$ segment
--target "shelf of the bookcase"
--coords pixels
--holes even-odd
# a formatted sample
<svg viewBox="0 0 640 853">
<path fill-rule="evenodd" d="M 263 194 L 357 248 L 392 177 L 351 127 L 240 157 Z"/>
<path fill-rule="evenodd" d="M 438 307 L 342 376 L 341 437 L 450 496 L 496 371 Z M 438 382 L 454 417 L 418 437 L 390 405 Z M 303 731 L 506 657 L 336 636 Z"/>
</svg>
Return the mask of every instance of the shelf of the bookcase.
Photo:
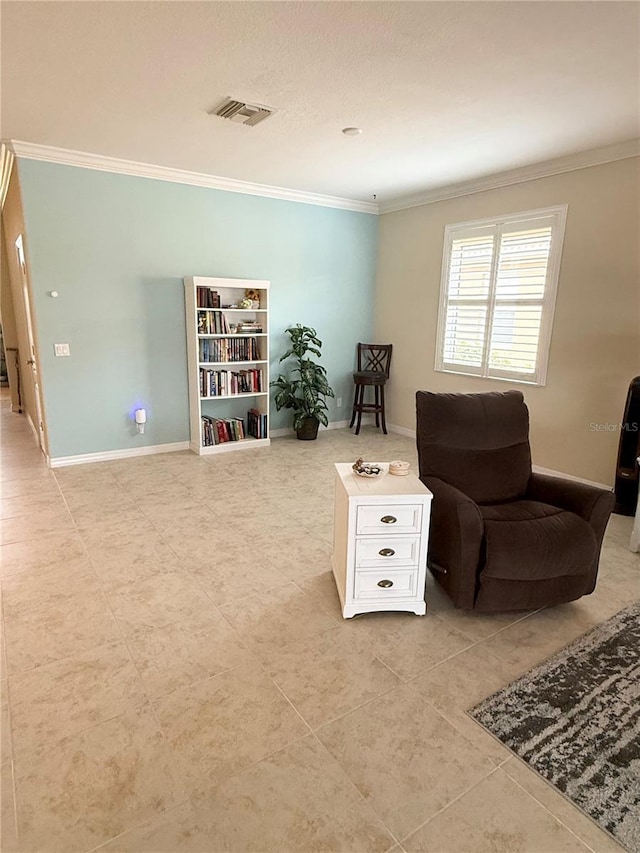
<svg viewBox="0 0 640 853">
<path fill-rule="evenodd" d="M 237 366 L 257 364 L 266 364 L 269 362 L 265 359 L 257 359 L 250 361 L 215 361 L 199 362 L 199 367 L 206 368 L 213 365 L 218 366 L 222 365 L 226 367 L 233 366 Z"/>
<path fill-rule="evenodd" d="M 200 339 L 211 338 L 217 339 L 222 338 L 238 338 L 261 337 L 267 337 L 267 333 L 254 333 L 249 332 L 245 333 L 228 333 L 210 334 L 198 333 L 197 337 Z"/>
<path fill-rule="evenodd" d="M 220 444 L 207 446 L 200 446 L 190 443 L 190 449 L 200 455 L 205 455 L 218 453 L 235 450 L 251 449 L 270 445 L 270 438 L 257 439 L 253 437 L 249 437 L 239 441 L 234 441 L 224 442 Z"/>
<path fill-rule="evenodd" d="M 250 392 L 233 394 L 209 396 L 201 396 L 200 399 L 202 401 L 235 399 L 242 398 L 263 396 L 267 396 L 268 392 L 265 391 L 261 392 Z"/>
</svg>

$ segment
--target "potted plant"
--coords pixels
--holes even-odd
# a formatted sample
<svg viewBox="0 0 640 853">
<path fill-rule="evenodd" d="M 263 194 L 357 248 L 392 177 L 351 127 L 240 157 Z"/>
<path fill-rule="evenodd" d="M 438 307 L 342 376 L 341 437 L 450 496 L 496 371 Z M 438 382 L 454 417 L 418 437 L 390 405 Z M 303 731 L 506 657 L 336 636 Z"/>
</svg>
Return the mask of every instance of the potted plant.
<svg viewBox="0 0 640 853">
<path fill-rule="evenodd" d="M 319 424 L 328 425 L 326 398 L 336 396 L 328 383 L 325 368 L 310 358 L 309 353 L 320 358 L 322 342 L 313 328 L 298 324 L 285 330 L 290 337 L 290 347 L 279 360 L 281 363 L 290 358 L 287 375 L 281 374 L 269 384 L 276 389 L 274 401 L 278 411 L 284 408 L 293 409 L 294 415 L 293 426 L 299 440 L 314 440 L 317 436 Z"/>
</svg>

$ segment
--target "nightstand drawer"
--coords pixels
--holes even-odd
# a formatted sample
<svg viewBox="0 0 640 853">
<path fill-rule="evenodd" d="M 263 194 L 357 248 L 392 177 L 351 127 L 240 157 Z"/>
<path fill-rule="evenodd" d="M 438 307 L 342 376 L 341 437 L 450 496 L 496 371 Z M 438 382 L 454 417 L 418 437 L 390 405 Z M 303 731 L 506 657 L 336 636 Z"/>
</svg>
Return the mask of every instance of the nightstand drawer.
<svg viewBox="0 0 640 853">
<path fill-rule="evenodd" d="M 357 508 L 356 531 L 357 535 L 380 534 L 378 535 L 420 533 L 422 518 L 422 504 L 390 504 L 388 505 L 362 505 Z"/>
<path fill-rule="evenodd" d="M 418 566 L 420 546 L 420 537 L 388 537 L 369 537 L 356 539 L 355 552 L 355 569 L 374 569 L 387 567 L 391 569 L 408 566 Z"/>
<path fill-rule="evenodd" d="M 354 598 L 359 600 L 366 599 L 372 600 L 400 598 L 411 598 L 416 596 L 417 591 L 418 569 L 411 570 L 400 570 L 388 572 L 377 571 L 373 572 L 356 572 L 355 577 L 355 583 Z"/>
</svg>

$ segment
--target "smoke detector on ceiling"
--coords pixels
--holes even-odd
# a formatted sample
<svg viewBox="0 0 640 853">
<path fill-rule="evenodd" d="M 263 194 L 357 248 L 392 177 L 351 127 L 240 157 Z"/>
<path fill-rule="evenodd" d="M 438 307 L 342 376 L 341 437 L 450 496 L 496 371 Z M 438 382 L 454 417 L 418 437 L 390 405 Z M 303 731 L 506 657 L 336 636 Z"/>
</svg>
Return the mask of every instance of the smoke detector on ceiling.
<svg viewBox="0 0 640 853">
<path fill-rule="evenodd" d="M 276 110 L 268 107 L 241 102 L 231 98 L 227 98 L 220 106 L 213 110 L 210 114 L 218 116 L 239 123 L 250 126 L 254 126 L 277 112 Z"/>
</svg>

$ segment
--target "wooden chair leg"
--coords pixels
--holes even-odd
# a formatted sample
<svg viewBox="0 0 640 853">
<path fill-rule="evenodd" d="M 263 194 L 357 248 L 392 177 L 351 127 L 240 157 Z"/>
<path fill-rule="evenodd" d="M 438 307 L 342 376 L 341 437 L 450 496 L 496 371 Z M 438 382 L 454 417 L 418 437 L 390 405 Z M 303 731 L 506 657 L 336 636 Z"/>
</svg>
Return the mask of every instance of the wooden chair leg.
<svg viewBox="0 0 640 853">
<path fill-rule="evenodd" d="M 356 419 L 358 398 L 359 388 L 360 386 L 356 384 L 354 387 L 354 392 L 353 405 L 351 419 L 349 426 L 349 428 L 352 428 Z"/>
<path fill-rule="evenodd" d="M 380 386 L 381 404 L 381 412 L 382 426 L 383 432 L 386 436 L 387 432 L 385 414 L 385 405 L 384 386 Z"/>
<path fill-rule="evenodd" d="M 380 386 L 376 385 L 374 387 L 375 420 L 375 424 L 378 429 L 380 426 Z"/>
<path fill-rule="evenodd" d="M 359 399 L 357 409 L 357 419 L 356 426 L 355 435 L 359 435 L 360 430 L 361 426 L 362 412 L 362 408 L 364 400 L 365 385 L 359 385 Z"/>
</svg>

